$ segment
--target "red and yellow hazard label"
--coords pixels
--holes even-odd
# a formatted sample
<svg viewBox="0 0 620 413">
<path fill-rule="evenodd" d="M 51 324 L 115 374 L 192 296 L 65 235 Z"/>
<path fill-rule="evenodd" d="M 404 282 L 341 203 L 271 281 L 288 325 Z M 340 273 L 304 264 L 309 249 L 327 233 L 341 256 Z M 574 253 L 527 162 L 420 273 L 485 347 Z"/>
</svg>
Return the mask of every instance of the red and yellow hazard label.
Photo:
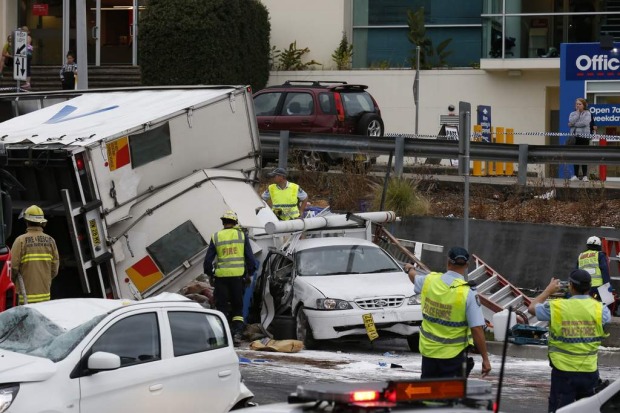
<svg viewBox="0 0 620 413">
<path fill-rule="evenodd" d="M 155 263 L 149 255 L 140 260 L 131 267 L 125 270 L 126 273 L 139 291 L 142 292 L 144 291 L 159 281 L 163 278 L 163 274 L 160 272 Z"/>
<path fill-rule="evenodd" d="M 129 137 L 125 136 L 118 139 L 111 141 L 106 144 L 108 159 L 108 166 L 110 171 L 113 171 L 122 167 L 126 165 L 130 164 L 130 155 L 128 142 L 128 138 Z"/>
</svg>

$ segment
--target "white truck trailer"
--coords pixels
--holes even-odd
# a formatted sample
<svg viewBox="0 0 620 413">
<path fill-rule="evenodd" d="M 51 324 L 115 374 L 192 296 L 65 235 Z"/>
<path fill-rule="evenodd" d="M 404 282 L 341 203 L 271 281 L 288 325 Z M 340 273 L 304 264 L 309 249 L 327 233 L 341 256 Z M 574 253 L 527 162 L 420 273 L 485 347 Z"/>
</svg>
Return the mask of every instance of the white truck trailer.
<svg viewBox="0 0 620 413">
<path fill-rule="evenodd" d="M 265 205 L 255 190 L 260 164 L 260 141 L 254 113 L 251 91 L 247 86 L 199 86 L 195 87 L 147 88 L 0 95 L 0 120 L 8 119 L 0 124 L 0 145 L 4 151 L 3 168 L 25 187 L 25 191 L 12 190 L 14 234 L 20 234 L 24 224 L 16 218 L 22 210 L 33 203 L 42 207 L 48 220 L 46 231 L 56 239 L 60 251 L 61 269 L 51 288 L 53 298 L 84 296 L 103 297 L 143 298 L 165 291 L 176 291 L 202 272 L 202 261 L 212 233 L 221 228 L 220 216 L 227 209 L 236 211 L 245 227 L 264 227 L 255 211 Z"/>
</svg>

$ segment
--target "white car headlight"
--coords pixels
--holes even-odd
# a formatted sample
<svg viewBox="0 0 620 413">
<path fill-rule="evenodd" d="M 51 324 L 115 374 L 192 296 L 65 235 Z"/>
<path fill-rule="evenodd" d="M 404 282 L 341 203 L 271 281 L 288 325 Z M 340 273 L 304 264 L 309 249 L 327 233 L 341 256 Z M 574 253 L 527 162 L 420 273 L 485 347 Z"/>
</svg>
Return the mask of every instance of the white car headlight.
<svg viewBox="0 0 620 413">
<path fill-rule="evenodd" d="M 5 412 L 10 406 L 14 400 L 19 390 L 19 384 L 11 384 L 7 385 L 0 386 L 0 413 Z"/>
<path fill-rule="evenodd" d="M 320 310 L 345 310 L 352 309 L 351 305 L 345 300 L 325 298 L 326 299 L 317 299 L 317 308 Z"/>
<path fill-rule="evenodd" d="M 408 297 L 407 304 L 408 305 L 417 305 L 421 304 L 421 300 L 419 295 L 416 295 Z"/>
</svg>

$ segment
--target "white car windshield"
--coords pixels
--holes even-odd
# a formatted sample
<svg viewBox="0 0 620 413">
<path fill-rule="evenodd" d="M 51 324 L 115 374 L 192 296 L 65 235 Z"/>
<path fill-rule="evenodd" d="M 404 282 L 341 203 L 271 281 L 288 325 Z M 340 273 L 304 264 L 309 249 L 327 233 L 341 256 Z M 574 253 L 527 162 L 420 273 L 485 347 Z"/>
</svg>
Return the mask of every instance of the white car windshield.
<svg viewBox="0 0 620 413">
<path fill-rule="evenodd" d="M 32 308 L 23 306 L 13 308 L 0 314 L 0 349 L 28 355 L 46 358 L 54 362 L 64 359 L 69 353 L 107 314 L 100 315 L 68 331 L 55 324 L 38 311 Z"/>
<path fill-rule="evenodd" d="M 302 276 L 322 276 L 348 274 L 360 274 L 394 272 L 400 272 L 402 271 L 394 260 L 380 248 L 360 245 L 337 245 L 325 247 L 316 248 L 299 251 L 296 255 L 296 261 L 297 275 Z"/>
</svg>

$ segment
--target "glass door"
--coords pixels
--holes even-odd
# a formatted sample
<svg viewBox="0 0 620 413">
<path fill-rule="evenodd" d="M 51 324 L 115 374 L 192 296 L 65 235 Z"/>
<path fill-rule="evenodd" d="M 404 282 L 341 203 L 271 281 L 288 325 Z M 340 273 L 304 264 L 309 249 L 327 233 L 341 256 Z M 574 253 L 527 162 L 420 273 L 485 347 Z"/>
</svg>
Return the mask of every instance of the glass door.
<svg viewBox="0 0 620 413">
<path fill-rule="evenodd" d="M 136 18 L 142 1 L 134 0 L 88 0 L 88 8 L 87 27 L 89 35 L 88 48 L 89 64 L 100 65 L 137 64 L 137 39 L 134 35 Z"/>
</svg>

